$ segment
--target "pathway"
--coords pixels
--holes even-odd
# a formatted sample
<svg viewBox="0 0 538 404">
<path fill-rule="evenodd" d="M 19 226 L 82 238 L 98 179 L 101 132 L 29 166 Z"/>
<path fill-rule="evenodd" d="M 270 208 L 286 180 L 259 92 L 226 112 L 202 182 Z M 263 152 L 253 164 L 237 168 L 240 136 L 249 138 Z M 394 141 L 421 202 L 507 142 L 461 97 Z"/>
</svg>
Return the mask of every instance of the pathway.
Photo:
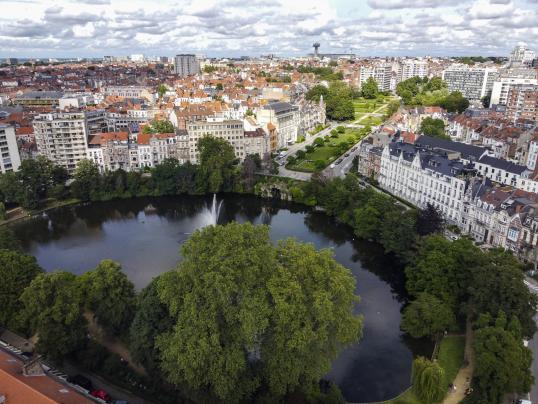
<svg viewBox="0 0 538 404">
<path fill-rule="evenodd" d="M 456 387 L 456 391 L 450 391 L 444 399 L 443 404 L 456 404 L 461 402 L 465 397 L 465 392 L 468 387 L 470 387 L 472 377 L 474 369 L 474 353 L 472 347 L 473 335 L 472 327 L 470 321 L 467 321 L 466 328 L 466 338 L 464 356 L 464 366 L 461 367 L 453 383 Z"/>
</svg>

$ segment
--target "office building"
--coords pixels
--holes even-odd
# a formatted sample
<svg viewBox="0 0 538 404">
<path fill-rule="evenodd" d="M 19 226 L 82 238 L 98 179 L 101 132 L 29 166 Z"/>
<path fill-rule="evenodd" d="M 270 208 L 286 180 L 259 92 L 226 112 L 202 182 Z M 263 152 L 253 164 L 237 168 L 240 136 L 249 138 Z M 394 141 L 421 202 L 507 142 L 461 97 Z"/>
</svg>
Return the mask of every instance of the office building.
<svg viewBox="0 0 538 404">
<path fill-rule="evenodd" d="M 234 149 L 236 157 L 242 160 L 246 156 L 244 144 L 244 133 L 243 122 L 239 120 L 229 120 L 221 118 L 208 117 L 204 120 L 195 120 L 186 122 L 186 127 L 188 134 L 188 138 L 189 158 L 190 162 L 196 164 L 199 160 L 198 140 L 207 135 L 214 137 L 223 139 L 229 142 Z"/>
<path fill-rule="evenodd" d="M 174 73 L 182 77 L 199 74 L 200 72 L 200 65 L 198 60 L 194 54 L 179 54 L 175 56 L 174 63 Z"/>
<path fill-rule="evenodd" d="M 15 134 L 15 129 L 13 126 L 9 125 L 0 124 L 0 172 L 3 173 L 10 171 L 16 171 L 19 169 L 21 162 Z"/>
</svg>

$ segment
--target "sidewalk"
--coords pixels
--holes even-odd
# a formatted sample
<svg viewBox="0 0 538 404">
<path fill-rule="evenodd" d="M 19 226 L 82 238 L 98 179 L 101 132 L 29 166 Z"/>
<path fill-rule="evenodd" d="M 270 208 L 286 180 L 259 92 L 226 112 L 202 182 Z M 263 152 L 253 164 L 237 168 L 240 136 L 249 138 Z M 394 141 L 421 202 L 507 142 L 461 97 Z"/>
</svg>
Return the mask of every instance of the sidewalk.
<svg viewBox="0 0 538 404">
<path fill-rule="evenodd" d="M 449 391 L 442 404 L 456 404 L 461 402 L 465 397 L 465 392 L 470 386 L 474 368 L 474 353 L 472 348 L 473 334 L 471 323 L 467 320 L 466 329 L 466 336 L 464 356 L 464 366 L 459 370 L 453 383 L 456 387 L 456 391 Z"/>
</svg>

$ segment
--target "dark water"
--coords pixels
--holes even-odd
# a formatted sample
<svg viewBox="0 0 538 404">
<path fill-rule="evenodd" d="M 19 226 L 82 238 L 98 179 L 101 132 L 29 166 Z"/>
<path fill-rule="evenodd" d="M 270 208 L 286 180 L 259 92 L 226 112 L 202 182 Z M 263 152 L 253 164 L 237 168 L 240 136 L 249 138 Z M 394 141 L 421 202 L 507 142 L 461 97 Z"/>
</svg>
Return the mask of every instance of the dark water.
<svg viewBox="0 0 538 404">
<path fill-rule="evenodd" d="M 346 349 L 336 360 L 328 377 L 339 385 L 346 399 L 352 402 L 381 401 L 395 396 L 409 385 L 410 371 L 413 354 L 430 355 L 430 344 L 406 339 L 399 330 L 400 312 L 404 299 L 403 283 L 399 269 L 390 257 L 385 255 L 378 245 L 354 240 L 350 228 L 339 224 L 325 214 L 313 212 L 300 206 L 272 202 L 251 197 L 226 195 L 218 224 L 234 221 L 271 225 L 271 239 L 276 240 L 292 236 L 301 241 L 314 243 L 317 248 L 331 248 L 339 262 L 352 271 L 357 280 L 357 293 L 362 297 L 357 310 L 364 315 L 364 334 L 360 343 Z M 16 224 L 14 228 L 26 251 L 36 257 L 42 267 L 48 270 L 61 269 L 80 274 L 95 267 L 103 258 L 110 258 L 121 263 L 125 272 L 140 290 L 155 276 L 174 267 L 180 259 L 178 249 L 193 231 L 208 223 L 207 208 L 211 201 L 210 197 L 176 197 L 165 198 L 124 200 L 58 209 L 40 217 Z"/>
</svg>

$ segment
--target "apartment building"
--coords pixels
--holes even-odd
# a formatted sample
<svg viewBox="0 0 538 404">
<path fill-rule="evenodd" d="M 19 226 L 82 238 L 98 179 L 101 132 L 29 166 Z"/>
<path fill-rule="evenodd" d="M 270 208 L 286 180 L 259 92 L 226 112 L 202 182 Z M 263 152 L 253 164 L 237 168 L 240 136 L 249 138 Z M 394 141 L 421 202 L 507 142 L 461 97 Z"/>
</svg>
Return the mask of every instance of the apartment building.
<svg viewBox="0 0 538 404">
<path fill-rule="evenodd" d="M 195 55 L 193 54 L 177 54 L 174 59 L 174 70 L 175 74 L 181 76 L 179 77 L 184 77 L 199 74 L 200 72 L 200 64 Z"/>
<path fill-rule="evenodd" d="M 439 209 L 443 214 L 448 222 L 456 224 L 460 222 L 460 213 L 462 206 L 462 197 L 465 190 L 466 176 L 470 168 L 454 155 L 448 155 L 440 151 L 430 150 L 419 146 L 398 142 L 392 142 L 384 148 L 381 158 L 381 165 L 378 179 L 380 186 L 395 195 L 417 206 L 422 208 L 430 204 Z"/>
<path fill-rule="evenodd" d="M 38 152 L 38 154 L 43 155 L 57 164 L 63 167 L 71 174 L 74 172 L 79 161 L 86 158 L 87 154 L 87 141 L 89 133 L 87 120 L 85 112 L 61 112 L 57 113 L 39 114 L 33 119 L 33 126 Z"/>
<path fill-rule="evenodd" d="M 359 77 L 359 82 L 361 86 L 371 77 L 375 80 L 377 84 L 380 91 L 391 91 L 392 69 L 392 65 L 389 63 L 380 63 L 382 64 L 370 65 L 366 65 L 360 66 Z"/>
<path fill-rule="evenodd" d="M 16 171 L 20 168 L 21 161 L 17 144 L 16 137 L 15 126 L 0 124 L 0 173 L 5 173 L 11 171 Z"/>
<path fill-rule="evenodd" d="M 471 67 L 464 65 L 453 65 L 443 71 L 442 78 L 447 84 L 449 91 L 459 91 L 466 98 L 473 100 L 480 100 L 489 93 L 492 89 L 494 81 L 498 77 L 498 73 L 496 69 L 489 68 Z"/>
<path fill-rule="evenodd" d="M 526 74 L 522 73 L 517 76 L 507 76 L 498 78 L 493 84 L 491 95 L 490 106 L 491 107 L 495 105 L 507 105 L 510 89 L 514 86 L 518 86 L 522 85 L 527 86 L 538 86 L 538 80 L 534 72 L 529 72 Z"/>
<path fill-rule="evenodd" d="M 143 98 L 149 101 L 153 101 L 154 97 L 148 88 L 141 86 L 106 86 L 103 91 L 105 97 L 110 96 L 126 98 Z"/>
<path fill-rule="evenodd" d="M 247 155 L 245 148 L 243 122 L 239 120 L 228 120 L 217 118 L 208 117 L 204 120 L 190 121 L 186 121 L 186 127 L 188 134 L 188 138 L 189 160 L 195 164 L 199 161 L 198 141 L 203 137 L 209 135 L 213 137 L 220 138 L 228 141 L 234 149 L 236 157 L 242 160 Z"/>
<path fill-rule="evenodd" d="M 399 82 L 407 80 L 413 77 L 418 77 L 423 78 L 428 76 L 428 65 L 426 61 L 422 60 L 405 60 L 401 61 L 398 65 L 398 69 L 397 80 Z"/>
<path fill-rule="evenodd" d="M 517 84 L 511 86 L 508 92 L 506 104 L 506 117 L 511 121 L 515 123 L 519 120 L 523 120 L 532 121 L 538 123 L 538 84 Z"/>
<path fill-rule="evenodd" d="M 286 102 L 272 102 L 256 110 L 257 122 L 263 126 L 270 124 L 274 125 L 277 136 L 277 147 L 280 148 L 285 147 L 296 142 L 297 141 L 298 131 L 300 124 L 300 117 L 299 108 L 296 106 Z"/>
</svg>

